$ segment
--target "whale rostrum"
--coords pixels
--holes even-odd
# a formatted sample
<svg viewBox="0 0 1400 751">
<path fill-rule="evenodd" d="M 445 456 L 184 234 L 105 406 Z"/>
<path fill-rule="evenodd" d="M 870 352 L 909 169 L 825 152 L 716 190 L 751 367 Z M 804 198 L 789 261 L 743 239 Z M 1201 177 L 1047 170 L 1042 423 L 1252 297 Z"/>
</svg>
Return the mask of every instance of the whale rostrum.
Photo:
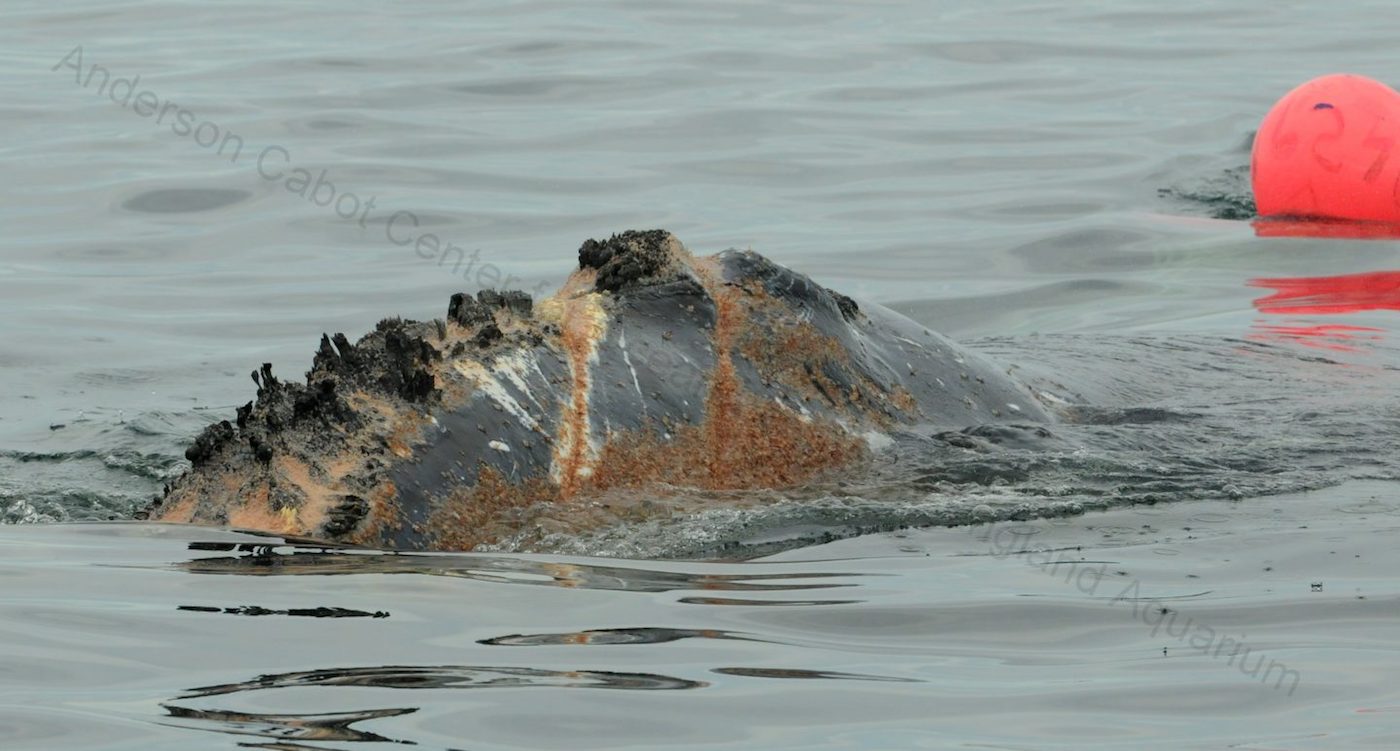
<svg viewBox="0 0 1400 751">
<path fill-rule="evenodd" d="M 579 248 L 579 266 L 555 295 L 541 301 L 511 290 L 452 295 L 445 318 L 424 322 L 388 318 L 353 344 L 342 334 L 323 336 L 304 385 L 278 379 L 267 364 L 252 373 L 257 398 L 202 432 L 185 453 L 192 466 L 144 513 L 152 519 L 222 525 L 350 543 L 409 549 L 467 549 L 511 535 L 530 506 L 584 504 L 611 494 L 682 488 L 723 491 L 794 487 L 856 467 L 884 444 L 893 430 L 924 424 L 956 428 L 998 421 L 1048 421 L 1050 417 L 1030 392 L 988 361 L 893 311 L 841 295 L 752 251 L 729 250 L 707 257 L 694 256 L 666 231 L 628 231 Z"/>
</svg>

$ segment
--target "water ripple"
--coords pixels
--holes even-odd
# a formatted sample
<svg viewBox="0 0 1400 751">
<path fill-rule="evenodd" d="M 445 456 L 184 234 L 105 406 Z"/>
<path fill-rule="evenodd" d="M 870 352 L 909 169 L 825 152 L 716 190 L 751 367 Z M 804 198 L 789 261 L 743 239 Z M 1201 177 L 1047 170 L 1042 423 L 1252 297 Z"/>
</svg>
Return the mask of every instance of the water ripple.
<svg viewBox="0 0 1400 751">
<path fill-rule="evenodd" d="M 386 666 L 335 668 L 262 675 L 248 681 L 193 688 L 177 698 L 184 700 L 254 691 L 313 686 L 358 687 L 423 690 L 434 689 L 522 688 L 529 687 L 640 690 L 677 690 L 703 688 L 707 683 L 650 673 L 580 670 L 549 670 L 536 668 L 441 665 L 437 666 Z"/>
<path fill-rule="evenodd" d="M 185 213 L 209 211 L 233 205 L 248 200 L 254 195 L 246 190 L 203 188 L 183 188 L 181 189 L 163 189 L 144 192 L 124 201 L 122 207 L 130 211 L 148 213 Z"/>
</svg>

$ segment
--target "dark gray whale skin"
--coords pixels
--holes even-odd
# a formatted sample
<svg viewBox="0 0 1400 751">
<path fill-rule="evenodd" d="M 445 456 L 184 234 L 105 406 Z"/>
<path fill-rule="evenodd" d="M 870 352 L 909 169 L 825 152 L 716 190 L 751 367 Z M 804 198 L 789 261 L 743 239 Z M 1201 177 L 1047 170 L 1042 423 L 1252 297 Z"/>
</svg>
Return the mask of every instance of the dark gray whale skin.
<svg viewBox="0 0 1400 751">
<path fill-rule="evenodd" d="M 389 319 L 359 341 L 324 337 L 305 386 L 281 382 L 265 367 L 254 375 L 259 398 L 238 410 L 237 426 L 225 421 L 205 430 L 186 454 L 194 466 L 146 511 L 155 519 L 245 527 L 330 540 L 411 549 L 463 549 L 509 537 L 536 506 L 567 509 L 608 493 L 661 486 L 724 490 L 792 486 L 857 464 L 881 446 L 889 432 L 919 425 L 953 429 L 999 422 L 1043 422 L 1051 419 L 1033 394 L 996 366 L 895 312 L 840 295 L 754 252 L 733 250 L 695 258 L 670 234 L 655 229 L 588 241 L 579 251 L 580 267 L 557 294 L 537 303 L 515 292 L 454 295 L 447 319 L 422 323 Z"/>
</svg>

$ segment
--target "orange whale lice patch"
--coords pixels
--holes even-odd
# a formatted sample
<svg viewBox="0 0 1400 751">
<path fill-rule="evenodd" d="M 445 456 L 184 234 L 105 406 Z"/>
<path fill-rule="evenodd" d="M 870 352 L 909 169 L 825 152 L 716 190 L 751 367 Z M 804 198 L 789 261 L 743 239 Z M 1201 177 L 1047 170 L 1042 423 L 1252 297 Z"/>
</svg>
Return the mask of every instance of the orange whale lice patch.
<svg viewBox="0 0 1400 751">
<path fill-rule="evenodd" d="M 704 424 L 675 426 L 668 441 L 653 431 L 635 432 L 611 436 L 605 444 L 595 472 L 585 490 L 596 493 L 665 485 L 709 490 L 740 490 L 794 487 L 863 461 L 869 455 L 865 442 L 828 420 L 805 420 L 785 407 L 742 393 L 711 393 Z M 710 413 L 718 398 L 722 408 Z M 715 419 L 709 414 L 722 414 L 723 418 Z"/>
<path fill-rule="evenodd" d="M 299 497 L 295 515 L 298 522 L 297 534 L 311 535 L 325 520 L 329 511 L 343 492 L 342 479 L 354 469 L 352 462 L 343 456 L 315 466 L 299 458 L 284 454 L 274 460 L 274 464 L 279 488 L 290 488 Z"/>
<path fill-rule="evenodd" d="M 482 466 L 475 483 L 455 490 L 446 498 L 437 504 L 429 518 L 425 534 L 434 550 L 470 550 L 479 545 L 494 543 L 520 528 L 528 510 L 537 504 L 557 501 L 561 497 L 558 488 L 547 480 L 538 477 L 516 485 L 495 468 Z"/>
<path fill-rule="evenodd" d="M 824 374 L 829 364 L 844 364 L 846 355 L 837 342 L 821 333 L 809 322 L 797 320 L 779 311 L 765 317 L 764 326 L 741 326 L 729 336 L 736 338 L 738 351 L 757 367 L 762 374 L 810 397 L 820 397 L 832 406 L 844 406 L 846 400 L 837 398 L 842 390 Z M 725 312 L 732 316 L 759 317 L 770 308 L 781 305 L 760 289 L 747 291 L 752 298 L 742 314 L 734 309 Z M 736 307 L 736 302 L 724 303 L 731 308 Z M 735 293 L 725 292 L 724 297 L 733 297 Z"/>
<path fill-rule="evenodd" d="M 234 528 L 264 531 L 287 534 L 294 534 L 300 531 L 295 520 L 295 511 L 282 507 L 274 508 L 271 499 L 270 489 L 267 484 L 263 484 L 246 498 L 241 505 L 231 511 L 228 516 L 228 525 Z"/>
<path fill-rule="evenodd" d="M 167 502 L 165 507 L 151 517 L 156 520 L 173 523 L 189 523 L 194 520 L 195 506 L 195 497 L 188 494 L 172 502 Z"/>
<path fill-rule="evenodd" d="M 392 482 L 384 481 L 374 487 L 368 495 L 369 509 L 366 518 L 348 537 L 349 541 L 363 545 L 375 545 L 381 543 L 386 531 L 396 527 L 401 523 L 401 511 L 397 502 L 397 488 Z"/>
<path fill-rule="evenodd" d="M 1261 217 L 1317 218 L 1400 224 L 1400 153 L 1394 150 L 1400 142 L 1400 93 L 1375 80 L 1358 75 L 1338 74 L 1312 79 L 1289 92 L 1275 104 L 1262 121 L 1253 145 L 1251 176 L 1257 209 Z"/>
</svg>

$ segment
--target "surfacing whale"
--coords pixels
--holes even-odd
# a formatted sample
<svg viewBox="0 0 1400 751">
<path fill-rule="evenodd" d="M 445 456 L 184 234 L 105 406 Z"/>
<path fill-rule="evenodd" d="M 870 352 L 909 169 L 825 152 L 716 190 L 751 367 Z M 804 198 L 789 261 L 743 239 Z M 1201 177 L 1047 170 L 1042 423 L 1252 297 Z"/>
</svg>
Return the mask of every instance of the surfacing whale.
<svg viewBox="0 0 1400 751">
<path fill-rule="evenodd" d="M 230 526 L 339 542 L 408 549 L 466 549 L 510 535 L 527 508 L 540 504 L 581 504 L 616 493 L 681 487 L 715 491 L 795 487 L 856 466 L 889 442 L 890 432 L 920 424 L 954 429 L 998 421 L 1045 422 L 1051 418 L 1035 396 L 996 366 L 893 311 L 838 294 L 752 251 L 728 250 L 709 257 L 695 257 L 666 231 L 631 231 L 582 244 L 578 268 L 555 295 L 538 302 L 515 291 L 452 295 L 446 318 L 427 322 L 386 319 L 357 342 L 324 335 L 304 385 L 281 381 L 267 364 L 253 373 L 258 395 L 228 420 L 207 427 L 185 454 L 193 466 L 144 512 L 150 519 Z"/>
</svg>

